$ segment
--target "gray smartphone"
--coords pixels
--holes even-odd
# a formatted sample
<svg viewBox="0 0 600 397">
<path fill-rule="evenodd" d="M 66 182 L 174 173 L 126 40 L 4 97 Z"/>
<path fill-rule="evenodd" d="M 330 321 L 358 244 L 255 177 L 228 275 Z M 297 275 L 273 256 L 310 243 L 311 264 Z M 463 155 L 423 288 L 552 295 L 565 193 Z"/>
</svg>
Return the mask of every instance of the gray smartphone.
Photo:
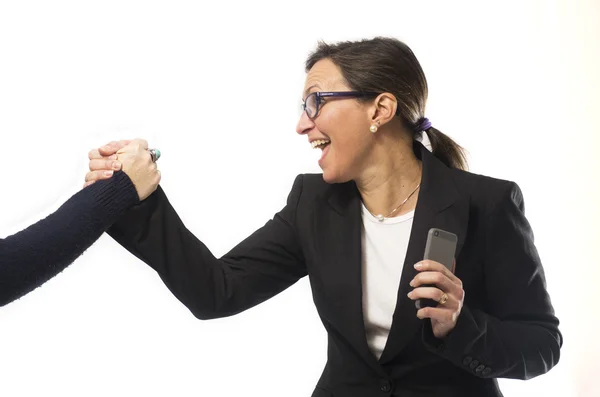
<svg viewBox="0 0 600 397">
<path fill-rule="evenodd" d="M 424 255 L 424 259 L 432 260 L 440 263 L 454 273 L 454 264 L 456 248 L 458 239 L 457 235 L 437 228 L 431 228 L 428 233 Z M 425 307 L 436 307 L 439 303 L 431 299 L 419 299 L 414 302 L 418 310 Z M 425 287 L 435 286 L 433 285 L 422 285 Z"/>
</svg>

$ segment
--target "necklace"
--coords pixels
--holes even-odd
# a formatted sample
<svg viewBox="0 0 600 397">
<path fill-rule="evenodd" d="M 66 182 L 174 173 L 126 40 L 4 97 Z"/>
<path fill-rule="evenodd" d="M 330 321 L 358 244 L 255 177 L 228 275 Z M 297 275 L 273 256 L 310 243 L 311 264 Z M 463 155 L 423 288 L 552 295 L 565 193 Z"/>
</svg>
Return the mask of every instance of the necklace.
<svg viewBox="0 0 600 397">
<path fill-rule="evenodd" d="M 377 215 L 374 214 L 367 209 L 372 216 L 378 219 L 379 222 L 383 222 L 385 218 L 389 218 L 390 217 L 407 202 L 418 189 L 420 186 L 420 182 L 411 193 L 404 200 L 401 204 L 392 210 L 389 214 L 385 216 L 381 214 Z"/>
</svg>

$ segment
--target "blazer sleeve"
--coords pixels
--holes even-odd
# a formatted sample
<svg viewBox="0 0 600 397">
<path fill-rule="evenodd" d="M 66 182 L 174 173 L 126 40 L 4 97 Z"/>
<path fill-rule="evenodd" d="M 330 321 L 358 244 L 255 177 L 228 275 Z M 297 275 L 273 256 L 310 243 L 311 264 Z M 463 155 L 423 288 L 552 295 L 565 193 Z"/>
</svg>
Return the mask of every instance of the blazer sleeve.
<svg viewBox="0 0 600 397">
<path fill-rule="evenodd" d="M 505 378 L 528 379 L 547 372 L 558 362 L 563 339 L 558 327 L 559 322 L 555 315 L 546 287 L 544 271 L 534 243 L 532 230 L 524 215 L 524 205 L 522 193 L 517 185 L 511 182 L 496 206 L 489 212 L 487 222 L 484 272 L 487 303 L 485 312 L 464 306 L 454 329 L 441 342 L 433 336 L 430 324 L 424 328 L 425 342 L 450 361 L 479 377 L 486 378 Z"/>
<path fill-rule="evenodd" d="M 23 230 L 0 241 L 0 306 L 6 305 L 35 289 L 62 271 L 96 241 L 113 222 L 124 213 L 126 209 L 139 202 L 139 197 L 131 180 L 124 172 L 120 171 L 114 174 L 112 178 L 94 183 L 75 194 L 54 213 Z"/>
<path fill-rule="evenodd" d="M 295 227 L 296 210 L 302 193 L 302 176 L 298 175 L 294 183 L 285 207 L 263 226 L 220 258 L 216 258 L 207 247 L 186 228 L 160 186 L 150 197 L 130 210 L 108 230 L 108 234 L 129 251 L 154 269 L 174 295 L 199 319 L 209 319 L 233 315 L 256 305 L 286 289 L 307 274 Z"/>
</svg>

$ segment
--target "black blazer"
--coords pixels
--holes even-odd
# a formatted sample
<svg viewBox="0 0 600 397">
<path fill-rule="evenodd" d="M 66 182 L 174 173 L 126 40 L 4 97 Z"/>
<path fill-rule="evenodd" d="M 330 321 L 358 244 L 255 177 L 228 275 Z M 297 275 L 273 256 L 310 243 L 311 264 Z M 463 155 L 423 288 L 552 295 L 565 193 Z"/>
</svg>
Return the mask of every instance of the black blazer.
<svg viewBox="0 0 600 397">
<path fill-rule="evenodd" d="M 517 184 L 448 168 L 419 143 L 415 143 L 415 152 L 423 164 L 422 187 L 420 191 L 388 341 L 379 361 L 367 346 L 362 311 L 361 258 L 361 222 L 360 195 L 354 183 L 326 184 L 320 175 L 300 175 L 296 178 L 286 206 L 262 227 L 219 259 L 185 227 L 160 187 L 147 199 L 127 212 L 108 232 L 120 244 L 155 269 L 173 294 L 201 320 L 233 315 L 261 303 L 292 285 L 305 274 L 309 277 L 317 310 L 328 333 L 328 360 L 312 397 L 423 396 L 501 396 L 496 378 L 526 379 L 545 373 L 558 362 L 562 338 L 545 285 L 544 273 L 533 240 L 533 234 L 523 212 L 523 199 Z M 412 265 L 422 259 L 428 230 L 434 226 L 458 234 L 456 274 L 462 281 L 466 295 L 463 309 L 454 330 L 443 340 L 433 337 L 430 321 L 417 319 L 414 303 L 406 296 L 411 288 L 408 283 L 417 274 Z"/>
</svg>

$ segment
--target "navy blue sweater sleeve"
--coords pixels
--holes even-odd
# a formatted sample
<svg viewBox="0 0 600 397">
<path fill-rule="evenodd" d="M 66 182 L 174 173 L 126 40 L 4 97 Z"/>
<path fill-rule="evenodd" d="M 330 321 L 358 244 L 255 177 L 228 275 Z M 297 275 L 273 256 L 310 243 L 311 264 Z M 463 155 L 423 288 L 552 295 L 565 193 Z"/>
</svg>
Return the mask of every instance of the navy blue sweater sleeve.
<svg viewBox="0 0 600 397">
<path fill-rule="evenodd" d="M 133 184 L 125 172 L 115 172 L 112 178 L 97 182 L 81 190 L 64 203 L 57 211 L 22 231 L 0 241 L 0 306 L 14 301 L 38 287 L 63 270 L 96 241 L 110 225 L 116 221 L 128 208 L 139 202 L 139 197 Z"/>
</svg>

